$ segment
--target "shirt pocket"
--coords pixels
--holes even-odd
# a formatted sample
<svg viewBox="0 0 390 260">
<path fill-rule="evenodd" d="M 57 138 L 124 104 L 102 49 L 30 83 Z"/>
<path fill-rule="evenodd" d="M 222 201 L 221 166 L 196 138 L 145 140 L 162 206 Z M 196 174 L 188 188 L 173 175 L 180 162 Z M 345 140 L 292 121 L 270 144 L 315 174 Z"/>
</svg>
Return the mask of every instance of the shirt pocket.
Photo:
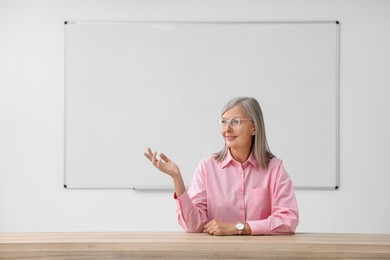
<svg viewBox="0 0 390 260">
<path fill-rule="evenodd" d="M 268 188 L 259 188 L 255 189 L 251 189 L 249 195 L 247 203 L 247 220 L 256 220 L 265 219 L 270 216 L 271 212 L 271 208 L 270 193 Z"/>
</svg>

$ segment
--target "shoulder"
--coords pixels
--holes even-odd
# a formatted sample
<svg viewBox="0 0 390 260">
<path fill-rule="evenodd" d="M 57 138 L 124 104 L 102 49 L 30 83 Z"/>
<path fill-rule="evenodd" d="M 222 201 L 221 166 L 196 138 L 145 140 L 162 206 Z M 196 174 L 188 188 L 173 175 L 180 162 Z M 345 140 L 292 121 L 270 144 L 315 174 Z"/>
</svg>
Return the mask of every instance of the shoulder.
<svg viewBox="0 0 390 260">
<path fill-rule="evenodd" d="M 286 170 L 285 169 L 283 164 L 283 160 L 279 158 L 275 157 L 274 157 L 268 162 L 267 172 L 275 176 L 282 174 L 283 175 L 287 174 Z"/>
<path fill-rule="evenodd" d="M 209 172 L 216 172 L 220 170 L 221 168 L 221 162 L 217 160 L 214 156 L 211 155 L 202 159 L 199 163 L 197 169 L 198 172 L 202 174 L 206 174 Z"/>
<path fill-rule="evenodd" d="M 283 162 L 282 159 L 279 158 L 275 156 L 269 161 L 268 165 L 268 169 L 272 169 L 277 168 L 283 166 Z"/>
<path fill-rule="evenodd" d="M 274 157 L 269 161 L 268 168 L 268 174 L 269 172 L 272 176 L 272 178 L 282 180 L 290 179 L 289 175 L 284 166 L 283 161 L 282 159 L 275 157 Z"/>
<path fill-rule="evenodd" d="M 217 159 L 216 161 L 216 158 L 212 155 L 209 156 L 204 158 L 200 161 L 199 166 L 200 167 L 208 167 L 218 165 L 220 163 Z"/>
</svg>

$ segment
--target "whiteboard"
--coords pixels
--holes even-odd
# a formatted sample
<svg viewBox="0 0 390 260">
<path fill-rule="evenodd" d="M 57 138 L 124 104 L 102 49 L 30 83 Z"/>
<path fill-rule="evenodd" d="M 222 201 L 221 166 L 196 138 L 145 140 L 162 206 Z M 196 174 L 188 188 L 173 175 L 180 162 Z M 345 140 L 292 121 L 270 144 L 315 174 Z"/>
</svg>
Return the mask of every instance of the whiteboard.
<svg viewBox="0 0 390 260">
<path fill-rule="evenodd" d="M 307 22 L 65 22 L 65 165 L 64 186 L 68 188 L 122 188 L 145 189 L 172 189 L 172 179 L 155 169 L 143 155 L 147 147 L 166 154 L 179 165 L 186 185 L 188 185 L 200 160 L 222 149 L 223 143 L 217 122 L 222 108 L 229 99 L 239 96 L 251 96 L 258 100 L 263 110 L 268 141 L 271 150 L 277 157 L 282 159 L 296 189 L 337 189 L 339 180 L 338 159 L 339 23 L 335 21 Z"/>
</svg>

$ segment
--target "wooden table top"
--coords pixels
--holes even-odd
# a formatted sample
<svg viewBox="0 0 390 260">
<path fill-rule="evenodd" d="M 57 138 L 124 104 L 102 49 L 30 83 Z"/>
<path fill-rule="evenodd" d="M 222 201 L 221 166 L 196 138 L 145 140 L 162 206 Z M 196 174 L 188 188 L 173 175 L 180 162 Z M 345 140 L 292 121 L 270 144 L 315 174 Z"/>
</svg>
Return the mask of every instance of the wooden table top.
<svg viewBox="0 0 390 260">
<path fill-rule="evenodd" d="M 0 233 L 0 259 L 132 259 L 257 259 L 261 258 L 276 259 L 290 258 L 295 259 L 311 259 L 315 258 L 328 259 L 366 258 L 390 259 L 390 234 L 346 234 L 324 233 L 298 233 L 294 235 L 282 236 L 228 236 L 224 237 L 212 236 L 205 233 L 163 232 L 73 232 L 71 233 Z"/>
</svg>

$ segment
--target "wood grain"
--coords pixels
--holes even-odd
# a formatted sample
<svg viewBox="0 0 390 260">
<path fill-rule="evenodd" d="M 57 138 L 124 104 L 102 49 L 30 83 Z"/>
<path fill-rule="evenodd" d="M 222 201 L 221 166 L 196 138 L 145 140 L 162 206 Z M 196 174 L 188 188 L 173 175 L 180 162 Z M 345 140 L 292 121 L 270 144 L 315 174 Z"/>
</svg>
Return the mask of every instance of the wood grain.
<svg viewBox="0 0 390 260">
<path fill-rule="evenodd" d="M 257 259 L 261 258 L 272 259 L 354 259 L 358 258 L 365 259 L 390 259 L 390 235 L 370 234 L 336 234 L 302 233 L 289 236 L 240 236 L 218 237 L 202 233 L 191 234 L 178 232 L 109 232 L 103 233 L 95 232 L 91 233 L 0 233 L 0 259 Z"/>
</svg>

